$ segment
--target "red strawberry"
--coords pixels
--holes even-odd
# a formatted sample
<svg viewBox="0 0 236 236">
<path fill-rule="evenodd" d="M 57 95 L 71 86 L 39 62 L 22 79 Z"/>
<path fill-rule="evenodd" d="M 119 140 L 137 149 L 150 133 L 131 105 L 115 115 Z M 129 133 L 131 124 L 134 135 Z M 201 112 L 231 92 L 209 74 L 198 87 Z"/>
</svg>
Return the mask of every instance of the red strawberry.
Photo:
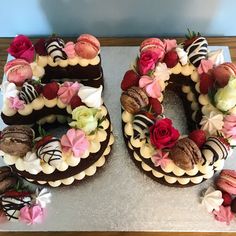
<svg viewBox="0 0 236 236">
<path fill-rule="evenodd" d="M 196 143 L 196 144 L 200 149 L 206 141 L 206 135 L 204 131 L 202 130 L 196 130 L 192 131 L 189 135 L 189 138 Z"/>
<path fill-rule="evenodd" d="M 131 87 L 134 86 L 138 86 L 140 77 L 139 76 L 137 73 L 132 70 L 128 70 L 125 74 L 121 83 L 121 89 L 125 91 Z"/>
<path fill-rule="evenodd" d="M 155 121 L 156 118 L 155 117 L 152 113 L 145 111 L 141 111 L 140 113 L 144 115 L 150 119 L 154 121 Z"/>
<path fill-rule="evenodd" d="M 197 33 L 196 34 L 193 30 L 192 33 L 188 28 L 188 35 L 186 35 L 186 39 L 187 38 L 184 42 L 184 50 L 186 50 L 188 46 L 192 44 L 195 40 L 201 36 L 199 32 Z"/>
<path fill-rule="evenodd" d="M 222 192 L 222 197 L 224 201 L 223 201 L 222 205 L 225 206 L 230 206 L 232 201 L 232 198 L 230 194 L 226 192 Z"/>
<path fill-rule="evenodd" d="M 170 51 L 165 54 L 164 61 L 166 64 L 168 68 L 172 68 L 178 63 L 179 59 L 178 55 L 176 51 L 172 50 L 173 51 Z"/>
<path fill-rule="evenodd" d="M 36 149 L 37 149 L 41 146 L 42 146 L 53 138 L 53 136 L 49 135 L 44 136 L 42 139 L 40 139 L 35 145 Z"/>
<path fill-rule="evenodd" d="M 79 96 L 75 95 L 76 96 L 73 96 L 70 102 L 70 103 L 72 110 L 77 107 L 82 105 L 83 104 Z"/>
<path fill-rule="evenodd" d="M 32 85 L 33 85 L 34 89 L 36 90 L 38 94 L 41 94 L 42 92 L 42 88 L 43 88 L 42 84 L 38 81 L 34 80 L 30 79 L 32 80 L 27 80 L 28 83 Z"/>
<path fill-rule="evenodd" d="M 47 84 L 43 87 L 43 91 L 42 92 L 43 96 L 49 100 L 53 99 L 57 97 L 57 93 L 59 89 L 59 87 L 58 83 L 54 81 L 55 82 L 52 82 L 48 84 Z"/>
<path fill-rule="evenodd" d="M 29 193 L 31 192 L 24 191 L 20 192 L 13 190 L 9 190 L 11 191 L 8 191 L 4 193 L 4 197 L 14 197 L 21 198 L 32 195 Z"/>
<path fill-rule="evenodd" d="M 163 108 L 161 104 L 158 99 L 153 98 L 149 97 L 149 103 L 152 107 L 152 110 L 158 115 L 162 114 L 163 112 Z"/>
<path fill-rule="evenodd" d="M 213 87 L 214 83 L 213 77 L 210 75 L 206 73 L 202 73 L 200 76 L 200 92 L 203 94 L 207 94 L 209 90 Z"/>
</svg>

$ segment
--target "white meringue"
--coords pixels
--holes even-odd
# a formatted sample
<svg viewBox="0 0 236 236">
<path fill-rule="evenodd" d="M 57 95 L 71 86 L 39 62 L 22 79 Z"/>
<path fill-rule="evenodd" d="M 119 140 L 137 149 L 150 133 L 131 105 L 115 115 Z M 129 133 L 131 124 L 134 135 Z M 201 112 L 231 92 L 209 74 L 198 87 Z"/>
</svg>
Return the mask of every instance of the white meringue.
<svg viewBox="0 0 236 236">
<path fill-rule="evenodd" d="M 201 129 L 205 131 L 210 135 L 214 135 L 219 130 L 221 130 L 224 124 L 223 119 L 224 118 L 223 114 L 220 113 L 215 111 L 211 111 L 210 113 L 203 116 L 201 122 L 200 121 Z"/>
<path fill-rule="evenodd" d="M 11 83 L 7 81 L 6 81 L 4 82 L 3 82 L 1 86 L 1 90 L 3 94 L 3 98 L 5 99 L 7 98 L 14 97 L 18 96 L 19 92 L 19 91 L 14 83 Z"/>
<path fill-rule="evenodd" d="M 34 198 L 35 203 L 40 205 L 43 208 L 45 208 L 47 204 L 51 202 L 51 194 L 47 189 L 47 188 L 40 189 L 38 188 L 37 187 L 36 192 Z"/>
<path fill-rule="evenodd" d="M 187 52 L 185 52 L 183 48 L 177 47 L 176 50 L 177 54 L 182 65 L 186 65 L 188 61 L 188 57 Z"/>
<path fill-rule="evenodd" d="M 40 164 L 40 160 L 36 155 L 36 153 L 29 152 L 28 151 L 26 155 L 23 159 L 23 162 L 25 171 L 29 172 L 30 173 L 35 175 L 39 173 L 41 170 L 42 172 L 42 168 Z"/>
<path fill-rule="evenodd" d="M 210 51 L 208 54 L 208 60 L 211 60 L 215 66 L 217 66 L 223 63 L 224 63 L 225 59 L 224 61 L 223 49 L 217 49 L 219 50 Z"/>
<path fill-rule="evenodd" d="M 201 197 L 201 204 L 205 206 L 208 212 L 210 213 L 214 210 L 218 211 L 220 206 L 221 206 L 224 200 L 223 200 L 222 196 L 222 192 L 218 190 L 215 190 L 214 188 L 210 186 L 205 192 L 203 197 Z"/>
<path fill-rule="evenodd" d="M 95 88 L 87 86 L 81 86 L 79 90 L 78 95 L 81 99 L 83 103 L 85 103 L 88 107 L 95 108 L 99 108 L 103 103 L 102 96 L 101 96 L 103 88 L 103 87 L 101 84 L 99 88 Z"/>
<path fill-rule="evenodd" d="M 34 62 L 30 64 L 33 74 L 33 76 L 37 78 L 41 78 L 45 73 L 45 72 L 44 68 L 40 66 L 35 62 Z"/>
<path fill-rule="evenodd" d="M 168 69 L 167 65 L 164 63 L 158 63 L 155 69 L 154 76 L 161 81 L 162 79 L 162 81 L 166 81 L 169 80 L 170 76 L 170 71 Z"/>
</svg>

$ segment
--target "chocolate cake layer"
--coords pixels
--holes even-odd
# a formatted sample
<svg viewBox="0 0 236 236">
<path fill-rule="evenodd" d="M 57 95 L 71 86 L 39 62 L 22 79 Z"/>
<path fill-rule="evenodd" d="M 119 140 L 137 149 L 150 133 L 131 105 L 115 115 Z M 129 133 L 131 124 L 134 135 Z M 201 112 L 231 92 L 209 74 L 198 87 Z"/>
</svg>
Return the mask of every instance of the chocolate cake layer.
<svg viewBox="0 0 236 236">
<path fill-rule="evenodd" d="M 137 167 L 144 173 L 151 178 L 157 182 L 170 187 L 181 187 L 181 188 L 194 186 L 197 185 L 191 182 L 190 182 L 187 184 L 183 185 L 177 182 L 170 184 L 169 183 L 165 181 L 164 177 L 158 178 L 153 175 L 151 171 L 147 171 L 143 170 L 142 165 L 141 167 L 141 162 L 136 160 L 134 157 L 133 152 L 135 152 L 143 162 L 149 166 L 153 169 L 163 174 L 167 175 L 171 177 L 177 177 L 176 175 L 169 173 L 164 172 L 160 167 L 155 167 L 151 161 L 151 160 L 143 158 L 140 153 L 140 149 L 133 147 L 133 150 L 129 147 L 128 142 L 129 142 L 129 138 L 126 137 L 124 133 L 124 127 L 125 123 L 123 122 L 122 121 L 123 137 L 125 142 L 129 155 L 134 162 Z M 178 178 L 186 178 L 186 176 L 187 175 L 182 175 L 184 176 L 178 176 Z M 202 175 L 204 174 L 197 174 L 196 177 Z M 204 178 L 202 182 L 206 180 Z M 191 176 L 187 176 L 189 179 L 190 177 Z"/>
<path fill-rule="evenodd" d="M 45 73 L 43 77 L 41 79 L 42 83 L 48 83 L 52 81 L 53 80 L 58 82 L 69 81 L 77 81 L 82 83 L 87 86 L 96 87 L 100 87 L 98 86 L 103 85 L 103 73 L 101 65 L 101 59 L 100 57 L 100 62 L 96 65 L 92 65 L 82 66 L 78 64 L 76 65 L 69 65 L 65 67 L 57 66 L 53 67 L 49 65 L 44 66 Z"/>
<path fill-rule="evenodd" d="M 68 178 L 77 174 L 85 170 L 92 165 L 101 157 L 108 145 L 110 139 L 111 131 L 111 126 L 110 124 L 107 130 L 107 137 L 105 141 L 101 143 L 101 147 L 97 153 L 90 154 L 90 156 L 84 159 L 81 159 L 79 164 L 77 166 L 73 167 L 69 167 L 66 171 L 62 171 L 56 170 L 53 173 L 49 174 L 45 174 L 42 172 L 38 173 L 37 175 L 33 175 L 25 171 L 20 171 L 16 169 L 15 165 L 11 166 L 14 172 L 15 172 L 19 175 L 25 178 L 32 179 L 36 181 L 45 181 L 49 182 L 50 181 L 54 181 L 63 179 Z M 107 117 L 110 122 L 109 114 Z"/>
<path fill-rule="evenodd" d="M 56 106 L 52 108 L 49 108 L 45 106 L 40 110 L 35 110 L 30 114 L 26 116 L 23 116 L 18 113 L 17 113 L 13 116 L 6 116 L 5 114 L 1 113 L 2 120 L 3 120 L 5 124 L 10 125 L 30 125 L 35 123 L 42 118 L 49 115 L 61 115 L 68 116 L 66 109 L 60 109 L 60 108 Z"/>
</svg>

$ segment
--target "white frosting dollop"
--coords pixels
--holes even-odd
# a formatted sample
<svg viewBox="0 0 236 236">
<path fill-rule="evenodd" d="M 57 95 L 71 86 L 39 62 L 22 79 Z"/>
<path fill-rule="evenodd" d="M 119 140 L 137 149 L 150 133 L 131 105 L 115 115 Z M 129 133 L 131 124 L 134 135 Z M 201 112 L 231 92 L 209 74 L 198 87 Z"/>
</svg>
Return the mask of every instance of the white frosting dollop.
<svg viewBox="0 0 236 236">
<path fill-rule="evenodd" d="M 42 169 L 41 165 L 40 164 L 40 160 L 37 156 L 36 153 L 29 152 L 28 151 L 26 155 L 23 159 L 23 160 L 22 164 L 25 166 L 23 166 L 24 170 L 30 173 L 35 175 L 39 173 Z"/>
<path fill-rule="evenodd" d="M 51 202 L 51 193 L 45 188 L 41 189 L 37 188 L 36 191 L 34 198 L 35 203 L 40 205 L 43 208 L 45 208 L 47 204 Z"/>
<path fill-rule="evenodd" d="M 101 84 L 99 88 L 95 88 L 87 86 L 81 86 L 79 90 L 78 95 L 81 99 L 83 103 L 84 103 L 89 107 L 95 108 L 99 108 L 102 104 L 103 102 L 101 94 L 102 94 L 103 87 Z"/>
<path fill-rule="evenodd" d="M 223 203 L 222 192 L 218 190 L 216 190 L 212 187 L 210 186 L 206 191 L 204 195 L 201 200 L 201 204 L 205 206 L 208 212 L 210 213 L 214 210 L 218 211 L 219 210 L 219 206 Z"/>
<path fill-rule="evenodd" d="M 187 52 L 183 51 L 185 50 L 179 47 L 177 47 L 176 50 L 177 54 L 182 65 L 186 65 L 188 61 L 188 57 Z"/>
<path fill-rule="evenodd" d="M 216 134 L 217 131 L 222 129 L 224 123 L 223 120 L 223 114 L 219 113 L 220 112 L 211 111 L 210 113 L 203 116 L 201 122 L 200 121 L 201 129 L 205 131 L 210 135 L 212 135 Z"/>
</svg>

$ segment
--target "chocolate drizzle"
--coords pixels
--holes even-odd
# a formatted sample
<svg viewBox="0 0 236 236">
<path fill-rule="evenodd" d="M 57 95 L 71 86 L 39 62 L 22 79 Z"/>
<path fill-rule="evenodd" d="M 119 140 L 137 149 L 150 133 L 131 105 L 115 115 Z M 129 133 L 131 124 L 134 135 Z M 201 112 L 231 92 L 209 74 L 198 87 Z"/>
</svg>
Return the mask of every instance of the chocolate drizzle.
<svg viewBox="0 0 236 236">
<path fill-rule="evenodd" d="M 142 114 L 136 114 L 134 117 L 133 125 L 134 133 L 134 139 L 140 138 L 144 138 L 147 134 L 148 132 L 148 128 L 154 124 L 154 121 L 153 121 L 146 116 Z"/>
<path fill-rule="evenodd" d="M 38 97 L 39 95 L 35 88 L 34 87 L 34 86 L 27 82 L 26 81 L 23 85 L 23 86 L 20 92 L 19 96 L 21 100 L 25 101 L 26 105 L 27 104 L 31 103 L 34 99 Z"/>
<path fill-rule="evenodd" d="M 2 208 L 6 215 L 8 219 L 9 220 L 14 219 L 18 219 L 19 215 L 19 213 L 20 209 L 27 205 L 29 205 L 31 201 L 31 197 L 30 196 L 22 197 L 12 197 L 2 196 L 1 199 L 2 204 Z"/>
<path fill-rule="evenodd" d="M 187 47 L 186 52 L 188 53 L 188 57 L 191 63 L 196 67 L 198 67 L 200 64 L 201 60 L 206 58 L 208 51 L 208 45 L 207 40 L 203 37 L 198 37 L 192 44 Z"/>
<path fill-rule="evenodd" d="M 56 39 L 52 39 L 45 43 L 46 48 L 48 53 L 53 59 L 54 63 L 55 62 L 59 60 L 65 60 L 67 59 L 67 55 L 66 54 L 63 50 L 65 44 L 63 40 L 58 38 L 54 38 Z"/>
<path fill-rule="evenodd" d="M 43 145 L 39 147 L 36 153 L 39 158 L 43 160 L 50 165 L 54 166 L 54 163 L 60 161 L 61 161 L 62 155 L 61 147 L 60 144 L 60 140 L 55 138 L 51 139 L 53 140 L 50 140 Z"/>
<path fill-rule="evenodd" d="M 209 162 L 210 165 L 212 165 L 217 161 L 221 159 L 226 159 L 228 155 L 228 151 L 225 145 L 216 137 L 209 137 L 204 145 L 202 149 L 203 158 L 204 160 L 203 165 L 207 162 Z M 212 160 L 210 160 L 210 163 L 207 157 L 206 156 L 206 151 L 211 152 Z"/>
</svg>

